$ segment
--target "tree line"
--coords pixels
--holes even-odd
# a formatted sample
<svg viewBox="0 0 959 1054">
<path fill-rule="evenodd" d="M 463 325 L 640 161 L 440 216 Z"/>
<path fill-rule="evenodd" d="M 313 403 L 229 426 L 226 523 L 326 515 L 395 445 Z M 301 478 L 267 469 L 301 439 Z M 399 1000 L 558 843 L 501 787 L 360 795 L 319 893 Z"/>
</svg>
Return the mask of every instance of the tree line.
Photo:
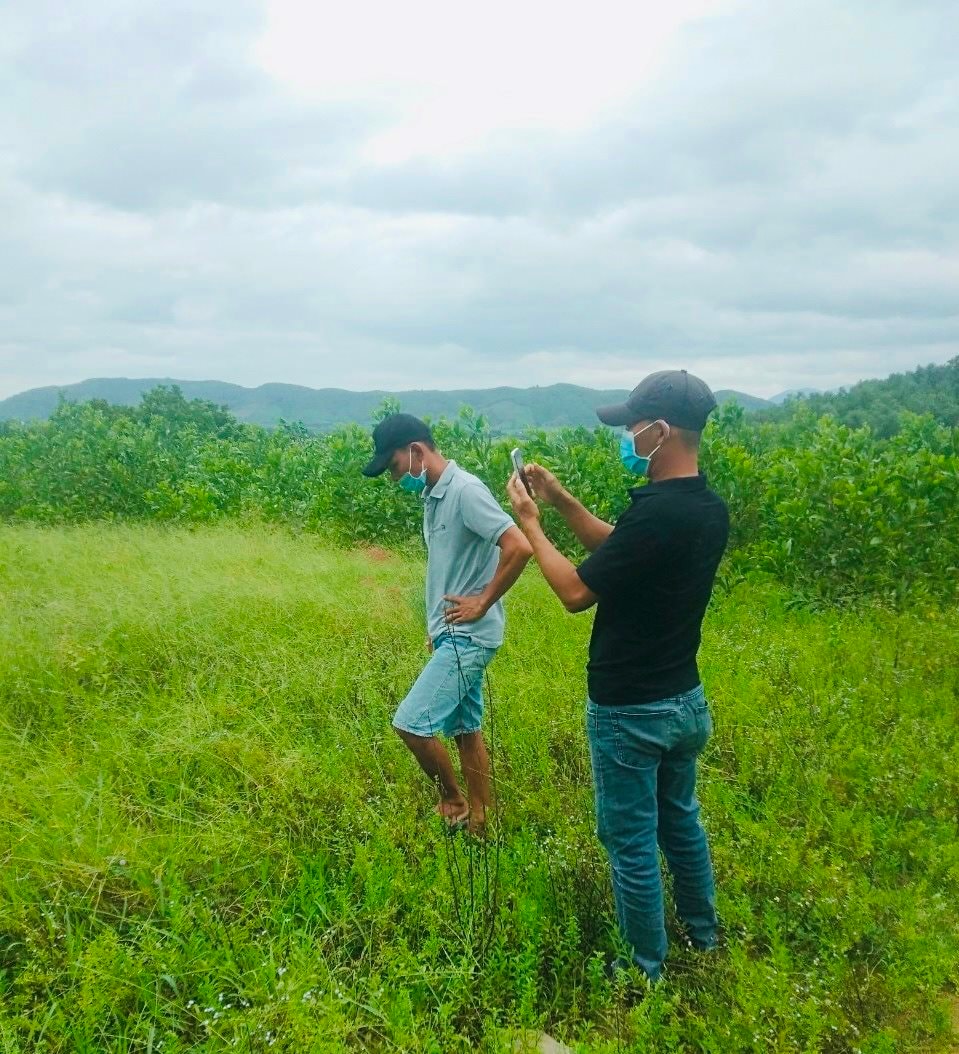
<svg viewBox="0 0 959 1054">
<path fill-rule="evenodd" d="M 48 421 L 0 424 L 0 520 L 68 525 L 94 520 L 205 524 L 227 519 L 252 519 L 312 532 L 335 544 L 371 543 L 407 548 L 419 538 L 420 505 L 384 478 L 369 481 L 359 473 L 371 450 L 370 429 L 352 425 L 321 436 L 288 422 L 273 430 L 237 421 L 227 409 L 203 400 L 187 400 L 176 387 L 159 387 L 145 394 L 138 407 L 62 402 Z M 788 585 L 799 603 L 877 599 L 900 607 L 959 598 L 959 428 L 941 423 L 931 414 L 899 410 L 896 430 L 888 435 L 820 413 L 812 399 L 798 401 L 778 420 L 748 414 L 734 404 L 719 408 L 703 436 L 702 466 L 731 509 L 732 535 L 720 582 L 728 588 L 752 576 L 770 575 Z M 630 480 L 616 454 L 616 438 L 605 428 L 535 429 L 515 438 L 494 438 L 484 418 L 465 407 L 456 419 L 432 422 L 440 449 L 485 480 L 504 502 L 510 448 L 520 441 L 527 458 L 547 465 L 599 516 L 613 520 L 627 503 Z M 577 544 L 557 520 L 548 527 L 573 556 Z M 377 418 L 397 408 L 387 399 Z"/>
</svg>

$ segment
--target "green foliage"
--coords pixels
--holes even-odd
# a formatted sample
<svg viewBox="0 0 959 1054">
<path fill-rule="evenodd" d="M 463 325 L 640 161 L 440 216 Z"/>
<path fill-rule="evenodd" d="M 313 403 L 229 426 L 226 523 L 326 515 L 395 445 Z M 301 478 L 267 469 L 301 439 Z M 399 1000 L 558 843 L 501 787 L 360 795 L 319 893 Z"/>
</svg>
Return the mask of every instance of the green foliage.
<svg viewBox="0 0 959 1054">
<path fill-rule="evenodd" d="M 734 542 L 727 567 L 739 577 L 751 571 L 769 572 L 804 596 L 846 600 L 877 595 L 897 606 L 936 597 L 954 601 L 959 588 L 959 431 L 939 427 L 928 417 L 906 416 L 901 433 L 885 441 L 865 429 L 852 430 L 828 418 L 816 420 L 809 414 L 784 430 L 752 425 L 721 415 L 703 457 L 713 482 L 729 502 Z"/>
<path fill-rule="evenodd" d="M 759 420 L 782 422 L 811 411 L 815 417 L 829 415 L 848 427 L 856 429 L 868 426 L 879 437 L 895 435 L 912 415 L 929 415 L 938 423 L 953 429 L 959 427 L 959 356 L 942 366 L 930 365 L 902 374 L 894 374 L 887 378 L 864 381 L 835 393 L 814 394 L 789 400 L 781 407 L 762 410 L 758 415 Z"/>
<path fill-rule="evenodd" d="M 715 957 L 697 957 L 673 937 L 666 982 L 644 996 L 608 982 L 602 962 L 616 947 L 607 865 L 595 836 L 583 707 L 587 616 L 568 616 L 530 570 L 508 596 L 508 641 L 491 668 L 493 698 L 488 714 L 500 810 L 499 836 L 485 849 L 441 834 L 429 788 L 388 721 L 420 666 L 422 562 L 373 551 L 336 552 L 284 530 L 104 525 L 67 529 L 0 527 L 0 897 L 0 1050 L 27 1052 L 345 1051 L 507 1052 L 515 1030 L 546 1030 L 582 1052 L 918 1052 L 950 1049 L 948 1015 L 959 981 L 959 746 L 956 618 L 937 609 L 790 610 L 777 586 L 737 588 L 718 598 L 707 619 L 701 661 L 717 728 L 702 765 L 701 796 L 714 856 L 725 945 Z"/>
<path fill-rule="evenodd" d="M 16 522 L 78 523 L 90 520 L 151 520 L 204 525 L 228 518 L 257 519 L 311 531 L 337 542 L 366 541 L 400 548 L 418 544 L 420 509 L 416 500 L 398 491 L 386 477 L 367 481 L 360 472 L 371 451 L 370 431 L 352 425 L 321 436 L 289 423 L 271 431 L 236 421 L 225 409 L 208 402 L 185 400 L 177 388 L 159 388 L 146 394 L 138 407 L 61 403 L 50 421 L 6 426 L 0 433 L 0 517 Z M 952 602 L 959 594 L 959 430 L 938 425 L 928 416 L 902 415 L 897 433 L 884 439 L 867 428 L 853 429 L 800 404 L 785 423 L 758 422 L 733 403 L 721 408 L 705 433 L 702 461 L 711 481 L 729 503 L 732 526 L 731 550 L 721 574 L 727 586 L 749 575 L 772 574 L 804 602 L 880 597 L 898 606 L 934 597 Z M 529 429 L 521 440 L 527 459 L 552 467 L 569 489 L 599 516 L 613 521 L 626 504 L 631 483 L 617 458 L 615 439 L 605 428 Z M 456 419 L 433 422 L 440 450 L 483 478 L 505 504 L 504 484 L 510 473 L 509 450 L 519 440 L 493 437 L 486 417 L 464 407 Z M 547 512 L 547 528 L 567 553 L 577 555 L 577 546 L 565 526 Z M 389 400 L 373 416 L 378 420 L 399 405 Z"/>
</svg>

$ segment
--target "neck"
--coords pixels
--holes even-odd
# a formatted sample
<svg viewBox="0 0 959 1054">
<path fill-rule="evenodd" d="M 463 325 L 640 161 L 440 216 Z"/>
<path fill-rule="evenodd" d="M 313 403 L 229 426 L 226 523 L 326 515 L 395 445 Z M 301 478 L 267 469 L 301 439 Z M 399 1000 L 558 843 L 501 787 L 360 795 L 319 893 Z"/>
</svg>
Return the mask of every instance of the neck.
<svg viewBox="0 0 959 1054">
<path fill-rule="evenodd" d="M 669 451 L 668 456 L 660 460 L 659 455 L 664 452 L 660 450 L 659 454 L 653 456 L 648 473 L 650 480 L 654 482 L 677 478 L 696 477 L 699 473 L 698 458 L 696 452 L 676 451 Z"/>
<path fill-rule="evenodd" d="M 426 469 L 426 474 L 427 484 L 431 487 L 437 483 L 450 461 L 444 457 L 437 451 L 431 451 L 424 460 L 424 465 Z"/>
</svg>

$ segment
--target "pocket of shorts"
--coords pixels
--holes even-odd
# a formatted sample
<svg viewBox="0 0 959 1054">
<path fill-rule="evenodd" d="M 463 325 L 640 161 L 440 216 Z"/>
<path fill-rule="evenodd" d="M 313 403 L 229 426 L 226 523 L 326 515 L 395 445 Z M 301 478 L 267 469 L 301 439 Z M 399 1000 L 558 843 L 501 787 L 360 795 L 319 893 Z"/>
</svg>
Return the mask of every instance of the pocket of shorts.
<svg viewBox="0 0 959 1054">
<path fill-rule="evenodd" d="M 484 675 L 487 662 L 487 649 L 474 645 L 468 645 L 464 643 L 465 638 L 456 636 L 458 651 L 453 655 L 452 670 L 459 678 L 461 687 L 471 688 L 476 680 L 481 680 Z"/>
</svg>

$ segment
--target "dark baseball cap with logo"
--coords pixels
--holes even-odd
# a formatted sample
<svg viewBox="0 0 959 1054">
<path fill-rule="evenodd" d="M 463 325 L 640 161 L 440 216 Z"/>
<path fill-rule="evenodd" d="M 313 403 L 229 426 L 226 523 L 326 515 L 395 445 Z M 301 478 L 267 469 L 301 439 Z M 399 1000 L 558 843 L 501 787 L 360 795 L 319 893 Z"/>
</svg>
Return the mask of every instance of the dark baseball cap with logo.
<svg viewBox="0 0 959 1054">
<path fill-rule="evenodd" d="M 709 414 L 717 405 L 715 397 L 705 382 L 683 370 L 662 370 L 649 375 L 638 384 L 623 403 L 604 406 L 595 410 L 602 423 L 613 426 L 629 426 L 640 420 L 663 420 L 676 427 L 698 432 L 703 430 Z"/>
<path fill-rule="evenodd" d="M 395 451 L 403 448 L 413 442 L 422 442 L 433 444 L 433 438 L 429 425 L 411 414 L 397 413 L 384 418 L 373 430 L 374 456 L 362 471 L 363 475 L 370 477 L 378 476 L 386 470 Z"/>
</svg>

